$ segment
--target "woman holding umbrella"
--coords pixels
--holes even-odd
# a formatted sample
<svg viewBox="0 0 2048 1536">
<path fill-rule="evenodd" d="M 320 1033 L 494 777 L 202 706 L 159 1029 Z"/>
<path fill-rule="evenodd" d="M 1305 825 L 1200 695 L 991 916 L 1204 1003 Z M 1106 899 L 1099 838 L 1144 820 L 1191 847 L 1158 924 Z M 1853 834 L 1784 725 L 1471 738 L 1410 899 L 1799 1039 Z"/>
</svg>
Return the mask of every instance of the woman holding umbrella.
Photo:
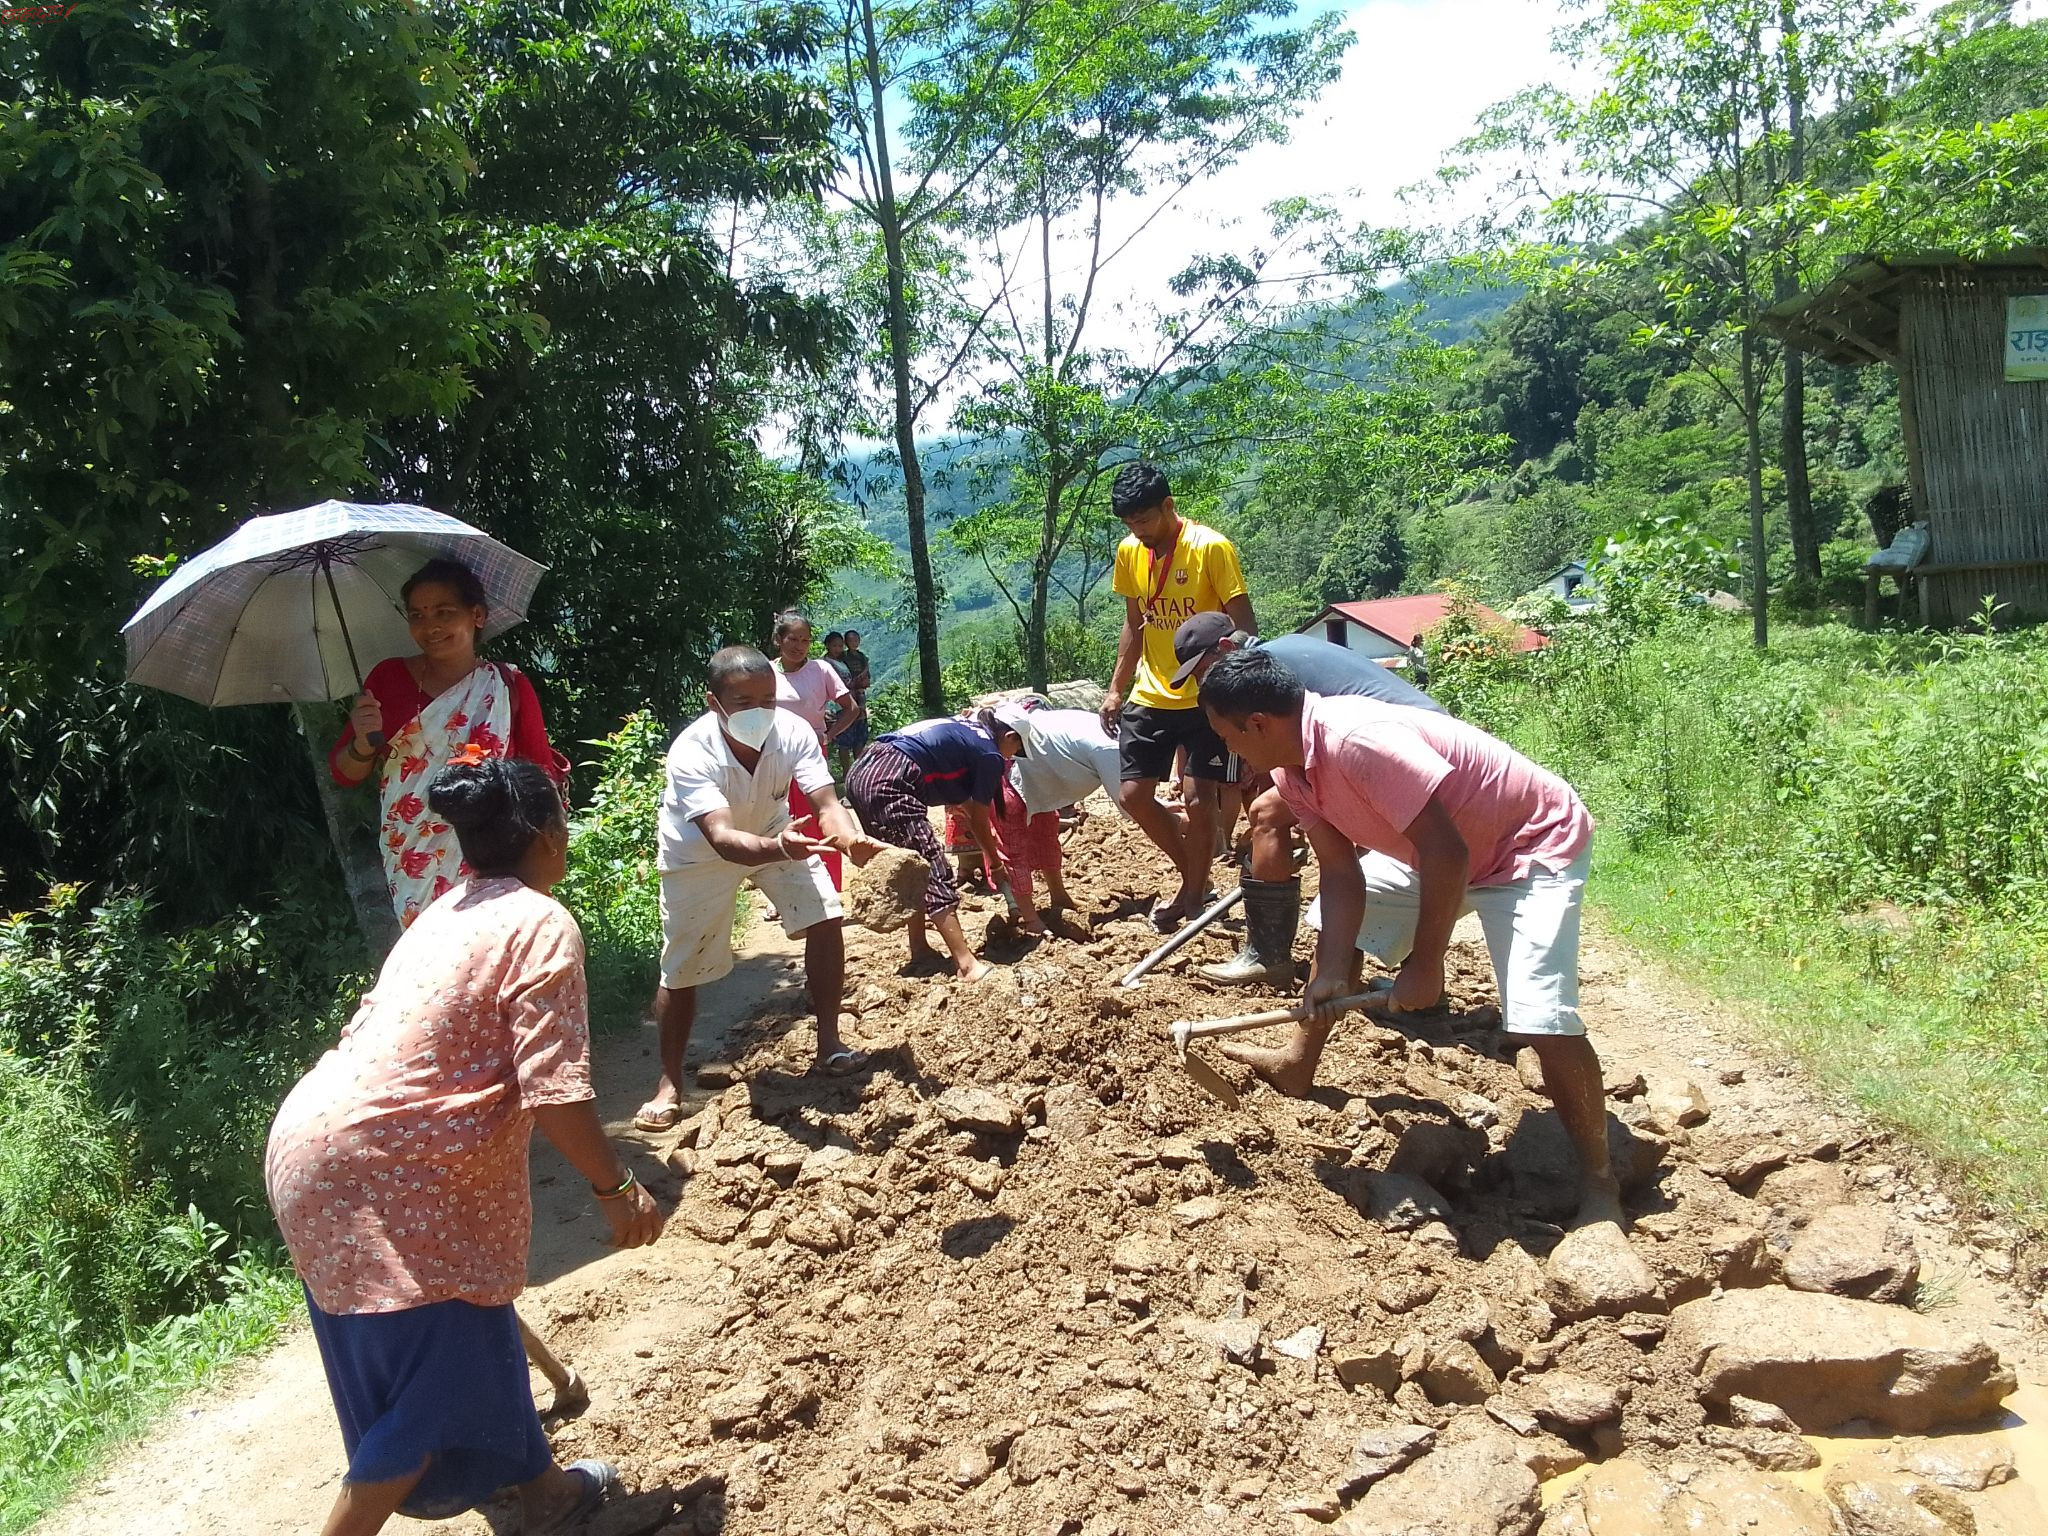
<svg viewBox="0 0 2048 1536">
<path fill-rule="evenodd" d="M 406 621 L 419 655 L 387 659 L 372 669 L 350 714 L 349 730 L 329 753 L 330 770 L 337 783 L 351 787 L 378 773 L 381 808 L 379 835 L 388 889 L 401 925 L 407 927 L 466 873 L 449 823 L 430 812 L 423 795 L 429 775 L 472 745 L 490 757 L 507 756 L 536 763 L 559 787 L 567 765 L 551 748 L 537 695 L 530 681 L 515 666 L 480 660 L 476 644 L 490 617 L 484 586 L 466 565 L 448 558 L 434 558 L 421 567 L 400 589 Z"/>
<path fill-rule="evenodd" d="M 265 1161 L 266 1189 L 306 1295 L 350 1464 L 323 1536 L 374 1536 L 394 1513 L 442 1520 L 516 1487 L 528 1532 L 551 1532 L 596 1508 L 618 1481 L 604 1462 L 556 1465 L 533 1405 L 513 1300 L 525 1285 L 532 1220 L 527 1157 L 536 1126 L 590 1184 L 617 1247 L 641 1247 L 659 1236 L 662 1214 L 609 1143 L 591 1097 L 583 944 L 575 921 L 547 892 L 565 875 L 567 831 L 555 786 L 539 768 L 467 746 L 425 791 L 430 813 L 451 826 L 470 874 L 404 933 L 338 1044 L 291 1091 L 272 1125 Z"/>
</svg>

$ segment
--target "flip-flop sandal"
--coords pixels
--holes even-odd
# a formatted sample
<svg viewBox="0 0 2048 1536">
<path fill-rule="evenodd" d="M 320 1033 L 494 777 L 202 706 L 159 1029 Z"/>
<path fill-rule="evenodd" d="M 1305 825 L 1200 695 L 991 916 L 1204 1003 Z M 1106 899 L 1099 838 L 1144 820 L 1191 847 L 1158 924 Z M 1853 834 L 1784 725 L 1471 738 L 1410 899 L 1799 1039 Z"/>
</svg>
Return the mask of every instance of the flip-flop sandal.
<svg viewBox="0 0 2048 1536">
<path fill-rule="evenodd" d="M 851 1075 L 866 1066 L 871 1059 L 869 1053 L 855 1049 L 842 1049 L 815 1063 L 811 1071 L 829 1077 L 843 1077 Z"/>
<path fill-rule="evenodd" d="M 566 1531 L 588 1520 L 620 1486 L 620 1474 L 614 1465 L 596 1459 L 579 1459 L 564 1469 L 572 1475 L 579 1475 L 585 1486 L 575 1503 L 559 1517 L 538 1529 L 532 1536 L 549 1536 L 553 1533 Z"/>
<path fill-rule="evenodd" d="M 683 1118 L 682 1109 L 678 1103 L 655 1108 L 646 1105 L 635 1115 L 633 1123 L 636 1129 L 648 1132 L 662 1132 L 674 1129 Z"/>
</svg>

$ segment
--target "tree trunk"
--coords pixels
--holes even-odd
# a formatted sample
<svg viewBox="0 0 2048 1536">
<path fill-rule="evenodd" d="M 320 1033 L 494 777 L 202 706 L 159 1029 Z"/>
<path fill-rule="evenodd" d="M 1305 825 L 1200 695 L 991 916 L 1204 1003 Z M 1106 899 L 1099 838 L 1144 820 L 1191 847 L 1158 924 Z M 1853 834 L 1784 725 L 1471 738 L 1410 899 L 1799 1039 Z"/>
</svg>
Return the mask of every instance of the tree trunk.
<svg viewBox="0 0 2048 1536">
<path fill-rule="evenodd" d="M 1791 342 L 1783 346 L 1783 396 L 1781 414 L 1780 463 L 1785 485 L 1787 519 L 1795 577 L 1817 586 L 1821 577 L 1818 534 L 1813 511 L 1805 428 L 1804 356 Z"/>
<path fill-rule="evenodd" d="M 871 0 L 861 0 L 865 63 L 873 116 L 878 192 L 878 220 L 883 238 L 886 270 L 886 312 L 893 391 L 894 434 L 902 472 L 916 614 L 916 637 L 922 706 L 934 715 L 946 713 L 938 640 L 936 595 L 925 521 L 926 490 L 916 444 L 916 406 L 910 364 L 913 346 L 907 292 L 907 268 L 901 212 L 896 203 L 886 117 L 887 99 Z"/>
<path fill-rule="evenodd" d="M 374 832 L 358 800 L 332 782 L 324 744 L 331 734 L 333 709 L 315 705 L 297 705 L 293 712 L 305 745 L 331 843 L 356 920 L 374 964 L 380 964 L 401 931 L 392 907 Z"/>
<path fill-rule="evenodd" d="M 1027 680 L 1033 689 L 1043 692 L 1050 687 L 1048 630 L 1049 624 L 1049 593 L 1062 498 L 1062 486 L 1055 480 L 1049 482 L 1046 490 L 1040 544 L 1032 565 L 1030 602 L 1025 636 L 1026 646 Z"/>
<path fill-rule="evenodd" d="M 1787 519 L 1795 579 L 1818 586 L 1821 575 L 1805 435 L 1805 386 L 1803 354 L 1788 342 L 1783 349 L 1783 401 L 1781 418 L 1780 463 L 1785 484 Z M 1795 186 L 1805 181 L 1807 82 L 1804 70 L 1797 0 L 1780 0 L 1780 44 L 1786 88 L 1788 179 Z M 1796 296 L 1798 281 L 1789 261 L 1780 268 L 1777 297 L 1781 301 Z"/>
<path fill-rule="evenodd" d="M 1741 337 L 1740 358 L 1749 506 L 1750 586 L 1754 644 L 1761 650 L 1768 644 L 1768 588 L 1760 392 L 1755 328 L 1746 326 Z"/>
</svg>

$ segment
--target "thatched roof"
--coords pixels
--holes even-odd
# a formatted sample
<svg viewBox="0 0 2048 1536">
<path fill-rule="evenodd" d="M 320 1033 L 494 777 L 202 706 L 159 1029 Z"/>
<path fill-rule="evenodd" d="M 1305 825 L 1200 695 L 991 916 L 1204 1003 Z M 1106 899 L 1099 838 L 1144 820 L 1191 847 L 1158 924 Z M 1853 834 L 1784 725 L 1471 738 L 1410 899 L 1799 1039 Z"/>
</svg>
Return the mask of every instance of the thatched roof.
<svg viewBox="0 0 2048 1536">
<path fill-rule="evenodd" d="M 1898 365 L 1900 324 L 1898 289 L 1939 272 L 2048 271 L 2048 249 L 2019 249 L 1990 258 L 1972 259 L 1946 253 L 1860 257 L 1822 287 L 1775 306 L 1760 316 L 1761 329 L 1837 366 Z"/>
</svg>

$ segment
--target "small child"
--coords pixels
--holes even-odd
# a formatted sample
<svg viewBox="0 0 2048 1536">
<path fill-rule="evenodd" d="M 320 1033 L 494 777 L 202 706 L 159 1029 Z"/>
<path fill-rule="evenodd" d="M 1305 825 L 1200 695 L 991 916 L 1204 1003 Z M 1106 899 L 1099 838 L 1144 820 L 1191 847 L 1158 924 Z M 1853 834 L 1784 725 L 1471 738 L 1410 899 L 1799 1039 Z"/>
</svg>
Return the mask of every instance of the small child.
<svg viewBox="0 0 2048 1536">
<path fill-rule="evenodd" d="M 1044 875 L 1051 910 L 1057 912 L 1073 905 L 1064 885 L 1060 814 L 1054 809 L 1027 816 L 1023 797 L 1015 781 L 1015 766 L 1003 778 L 994 817 L 998 843 L 1018 905 L 1018 926 L 1022 933 L 1041 936 L 1048 931 L 1038 914 L 1034 898 L 1033 875 Z"/>
</svg>

